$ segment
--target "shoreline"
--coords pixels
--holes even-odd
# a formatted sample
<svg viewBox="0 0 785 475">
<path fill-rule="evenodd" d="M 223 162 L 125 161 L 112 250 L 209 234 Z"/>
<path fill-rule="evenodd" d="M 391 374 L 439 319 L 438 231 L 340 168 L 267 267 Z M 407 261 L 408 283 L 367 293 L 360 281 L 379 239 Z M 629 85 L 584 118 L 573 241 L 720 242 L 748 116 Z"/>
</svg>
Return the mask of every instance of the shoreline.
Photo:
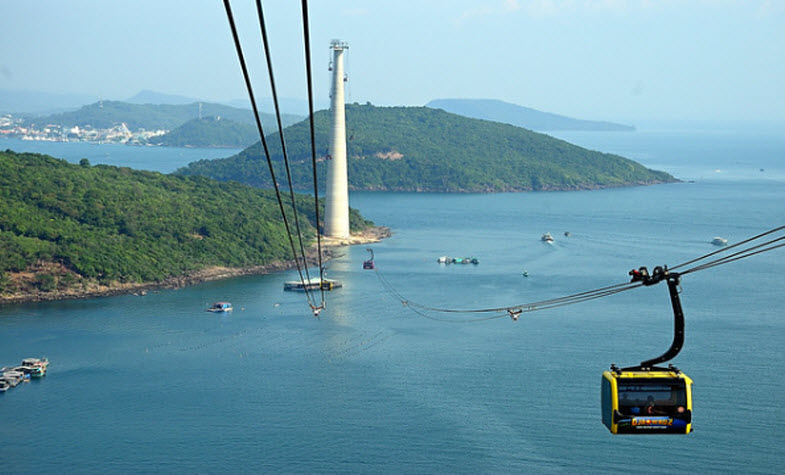
<svg viewBox="0 0 785 475">
<path fill-rule="evenodd" d="M 171 277 L 160 282 L 132 283 L 105 285 L 92 282 L 78 288 L 50 291 L 19 292 L 0 296 L 0 305 L 92 298 L 132 294 L 143 296 L 149 291 L 165 289 L 176 289 L 205 282 L 226 279 L 246 275 L 259 275 L 270 274 L 295 268 L 295 260 L 273 262 L 269 264 L 237 268 L 214 266 L 204 268 L 189 274 Z M 367 229 L 343 239 L 322 238 L 322 259 L 327 261 L 334 257 L 334 249 L 352 245 L 375 243 L 393 235 L 388 227 L 378 226 Z M 316 242 L 309 249 L 307 258 L 310 265 L 317 264 Z"/>
</svg>

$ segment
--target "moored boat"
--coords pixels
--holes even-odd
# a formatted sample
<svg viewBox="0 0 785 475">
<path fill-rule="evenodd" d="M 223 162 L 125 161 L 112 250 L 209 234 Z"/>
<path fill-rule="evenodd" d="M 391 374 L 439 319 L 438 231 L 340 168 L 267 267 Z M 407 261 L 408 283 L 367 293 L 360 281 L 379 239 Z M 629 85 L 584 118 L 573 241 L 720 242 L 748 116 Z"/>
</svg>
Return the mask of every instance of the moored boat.
<svg viewBox="0 0 785 475">
<path fill-rule="evenodd" d="M 726 238 L 718 237 L 716 237 L 710 242 L 714 245 L 719 246 L 723 246 L 727 245 L 727 241 L 728 242 Z"/>
<path fill-rule="evenodd" d="M 229 312 L 233 310 L 232 304 L 229 302 L 217 302 L 207 309 L 207 311 L 212 312 L 218 313 L 225 312 Z"/>
<path fill-rule="evenodd" d="M 16 371 L 19 371 L 32 378 L 39 378 L 43 377 L 46 373 L 46 369 L 41 366 L 19 366 L 13 369 Z"/>
<path fill-rule="evenodd" d="M 3 380 L 13 387 L 18 385 L 19 383 L 30 379 L 29 376 L 20 371 L 10 370 L 2 372 L 2 376 L 0 376 L 0 380 Z"/>
</svg>

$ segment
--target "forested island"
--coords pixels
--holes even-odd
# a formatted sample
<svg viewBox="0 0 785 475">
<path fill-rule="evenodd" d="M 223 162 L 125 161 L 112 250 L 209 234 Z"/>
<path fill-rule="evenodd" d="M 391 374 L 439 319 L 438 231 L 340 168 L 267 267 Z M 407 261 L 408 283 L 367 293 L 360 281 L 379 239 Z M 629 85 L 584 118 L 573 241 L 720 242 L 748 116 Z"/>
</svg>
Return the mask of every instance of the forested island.
<svg viewBox="0 0 785 475">
<path fill-rule="evenodd" d="M 104 165 L 92 166 L 87 160 L 74 164 L 44 155 L 6 151 L 0 155 L 0 302 L 70 298 L 126 292 L 152 286 L 177 286 L 221 276 L 267 272 L 291 266 L 292 254 L 277 202 L 272 192 L 237 184 L 222 183 L 203 177 L 185 177 Z M 298 196 L 297 203 L 300 225 L 308 245 L 315 239 L 316 226 L 312 197 Z M 372 229 L 373 223 L 363 219 L 355 209 L 350 211 L 352 233 Z"/>
<path fill-rule="evenodd" d="M 470 118 L 427 107 L 382 107 L 354 104 L 346 106 L 346 119 L 349 187 L 353 190 L 443 192 L 503 192 L 577 190 L 673 182 L 677 180 L 667 173 L 648 169 L 637 162 L 616 155 L 587 150 L 556 138 L 512 125 Z M 201 175 L 224 181 L 236 181 L 264 188 L 272 188 L 261 146 L 259 142 L 231 158 L 194 162 L 176 172 L 183 175 Z M 295 189 L 308 189 L 312 186 L 310 140 L 307 120 L 287 127 L 284 131 Z M 318 112 L 314 115 L 318 171 L 323 184 L 329 152 L 330 116 L 327 110 Z M 280 178 L 285 176 L 279 137 L 273 133 L 266 139 Z"/>
<path fill-rule="evenodd" d="M 177 147 L 226 148 L 246 147 L 258 141 L 259 137 L 258 130 L 255 125 L 235 121 L 218 116 L 191 120 L 165 134 L 147 139 L 150 145 Z"/>
</svg>

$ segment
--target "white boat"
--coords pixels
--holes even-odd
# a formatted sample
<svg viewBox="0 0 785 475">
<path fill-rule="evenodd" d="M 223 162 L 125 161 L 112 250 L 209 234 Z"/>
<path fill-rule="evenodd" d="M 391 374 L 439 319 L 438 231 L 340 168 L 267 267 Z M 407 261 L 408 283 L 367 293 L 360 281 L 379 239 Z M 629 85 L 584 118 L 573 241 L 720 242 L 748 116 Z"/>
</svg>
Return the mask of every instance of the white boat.
<svg viewBox="0 0 785 475">
<path fill-rule="evenodd" d="M 452 258 L 447 256 L 442 256 L 437 259 L 438 264 L 439 263 L 450 263 L 452 262 Z"/>
<path fill-rule="evenodd" d="M 542 241 L 551 243 L 554 242 L 554 239 L 552 235 L 548 232 L 544 233 L 541 238 Z"/>
<path fill-rule="evenodd" d="M 728 241 L 727 240 L 727 239 L 720 237 L 716 237 L 710 242 L 714 245 L 719 246 L 726 246 Z"/>
<path fill-rule="evenodd" d="M 328 291 L 342 287 L 342 283 L 339 281 L 327 279 L 321 279 L 316 277 L 308 280 L 300 281 L 288 281 L 284 283 L 284 290 L 289 291 L 323 290 Z"/>
</svg>

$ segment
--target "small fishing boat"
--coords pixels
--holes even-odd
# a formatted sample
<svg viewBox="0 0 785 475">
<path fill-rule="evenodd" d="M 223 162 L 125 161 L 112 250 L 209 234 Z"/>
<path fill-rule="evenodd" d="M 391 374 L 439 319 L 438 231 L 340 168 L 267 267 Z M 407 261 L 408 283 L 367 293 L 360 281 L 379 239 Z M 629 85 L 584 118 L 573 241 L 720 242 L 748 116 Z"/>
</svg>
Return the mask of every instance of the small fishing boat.
<svg viewBox="0 0 785 475">
<path fill-rule="evenodd" d="M 10 384 L 3 380 L 0 380 L 0 392 L 4 392 L 8 390 L 10 388 Z"/>
<path fill-rule="evenodd" d="M 720 237 L 716 237 L 710 242 L 714 245 L 719 246 L 726 246 L 728 241 L 727 240 L 727 239 Z"/>
<path fill-rule="evenodd" d="M 233 310 L 232 304 L 229 302 L 217 302 L 207 309 L 208 312 L 213 312 L 218 313 L 225 312 L 229 312 Z"/>
<path fill-rule="evenodd" d="M 45 357 L 41 358 L 26 358 L 22 360 L 21 365 L 31 367 L 41 367 L 45 373 L 47 369 L 49 364 L 49 360 Z"/>
<path fill-rule="evenodd" d="M 475 257 L 456 257 L 456 258 L 445 256 L 443 256 L 438 258 L 437 262 L 441 263 L 452 264 L 450 263 L 459 264 L 479 264 L 479 260 Z"/>
<path fill-rule="evenodd" d="M 541 240 L 545 242 L 552 243 L 554 242 L 554 239 L 552 235 L 548 232 L 546 232 L 546 233 L 542 235 Z"/>
<path fill-rule="evenodd" d="M 18 385 L 19 383 L 30 379 L 29 375 L 27 375 L 20 371 L 10 370 L 2 372 L 2 376 L 0 376 L 0 380 L 4 380 L 13 387 Z"/>
<path fill-rule="evenodd" d="M 43 367 L 39 366 L 19 366 L 14 368 L 15 371 L 21 372 L 31 378 L 39 378 L 43 377 L 46 373 L 46 371 Z"/>
</svg>

